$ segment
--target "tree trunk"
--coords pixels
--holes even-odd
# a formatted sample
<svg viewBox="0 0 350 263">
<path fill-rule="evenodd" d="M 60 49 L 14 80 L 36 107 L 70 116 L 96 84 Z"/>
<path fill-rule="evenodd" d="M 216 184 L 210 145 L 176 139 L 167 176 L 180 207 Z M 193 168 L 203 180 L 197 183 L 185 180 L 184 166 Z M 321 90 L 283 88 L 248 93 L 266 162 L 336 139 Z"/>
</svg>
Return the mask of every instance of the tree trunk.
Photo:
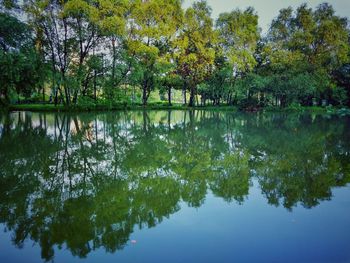
<svg viewBox="0 0 350 263">
<path fill-rule="evenodd" d="M 260 98 L 260 105 L 265 106 L 266 106 L 265 103 L 265 93 L 262 92 Z"/>
<path fill-rule="evenodd" d="M 75 90 L 74 92 L 73 101 L 72 99 L 73 104 L 77 104 L 78 92 L 78 90 Z"/>
<path fill-rule="evenodd" d="M 68 90 L 66 86 L 64 88 L 65 90 L 66 104 L 67 105 L 69 106 L 70 102 L 68 91 Z"/>
<path fill-rule="evenodd" d="M 283 108 L 286 107 L 286 101 L 287 103 L 286 98 L 285 96 L 281 96 L 280 102 L 280 106 Z"/>
<path fill-rule="evenodd" d="M 227 103 L 228 105 L 232 105 L 232 95 L 230 94 L 228 94 L 227 99 Z"/>
<path fill-rule="evenodd" d="M 116 52 L 115 39 L 113 36 L 112 41 L 112 48 L 113 52 L 112 65 L 112 82 L 114 88 L 115 80 L 115 73 L 116 57 Z"/>
<path fill-rule="evenodd" d="M 144 106 L 147 105 L 147 98 L 148 100 L 147 91 L 147 81 L 145 81 L 143 85 L 143 89 L 142 92 L 143 90 L 142 99 L 142 103 Z"/>
<path fill-rule="evenodd" d="M 183 99 L 183 104 L 186 105 L 187 103 L 187 101 L 186 96 L 187 98 L 186 93 L 186 83 L 184 82 L 182 91 Z"/>
<path fill-rule="evenodd" d="M 94 79 L 93 83 L 94 91 L 94 99 L 96 103 L 97 100 L 97 82 L 96 78 L 97 80 L 97 74 L 95 69 L 94 71 Z"/>
<path fill-rule="evenodd" d="M 54 102 L 56 107 L 58 99 L 57 97 L 58 95 L 58 91 L 56 87 L 56 83 L 55 81 L 56 75 L 55 58 L 53 49 L 51 50 L 52 66 L 52 88 L 54 91 Z"/>
<path fill-rule="evenodd" d="M 189 106 L 192 107 L 194 106 L 195 100 L 194 102 L 195 98 L 195 92 L 194 87 L 191 87 L 190 92 L 190 97 Z"/>
<path fill-rule="evenodd" d="M 70 103 L 70 99 L 69 88 L 68 88 L 66 83 L 64 82 L 66 82 L 64 77 L 63 76 L 64 81 L 63 81 L 65 96 L 66 100 L 65 102 L 68 106 Z"/>
<path fill-rule="evenodd" d="M 55 107 L 57 105 L 58 101 L 58 90 L 55 86 L 54 91 L 54 101 Z"/>
<path fill-rule="evenodd" d="M 172 105 L 171 100 L 171 87 L 168 87 L 168 103 L 170 107 Z"/>
</svg>

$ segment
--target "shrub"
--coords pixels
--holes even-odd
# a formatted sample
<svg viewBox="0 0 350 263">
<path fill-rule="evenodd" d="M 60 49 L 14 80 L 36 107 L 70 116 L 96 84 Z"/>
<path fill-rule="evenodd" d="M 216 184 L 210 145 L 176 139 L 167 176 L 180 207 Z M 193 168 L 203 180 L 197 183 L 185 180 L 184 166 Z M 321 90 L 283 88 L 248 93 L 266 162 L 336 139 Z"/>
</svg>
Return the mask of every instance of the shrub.
<svg viewBox="0 0 350 263">
<path fill-rule="evenodd" d="M 84 97 L 79 97 L 77 102 L 77 106 L 80 108 L 85 109 L 90 109 L 95 108 L 96 105 L 95 100 L 90 97 L 86 96 L 82 96 Z"/>
<path fill-rule="evenodd" d="M 257 99 L 255 98 L 246 98 L 239 101 L 238 106 L 239 110 L 254 111 L 258 109 L 259 107 L 259 103 Z"/>
</svg>

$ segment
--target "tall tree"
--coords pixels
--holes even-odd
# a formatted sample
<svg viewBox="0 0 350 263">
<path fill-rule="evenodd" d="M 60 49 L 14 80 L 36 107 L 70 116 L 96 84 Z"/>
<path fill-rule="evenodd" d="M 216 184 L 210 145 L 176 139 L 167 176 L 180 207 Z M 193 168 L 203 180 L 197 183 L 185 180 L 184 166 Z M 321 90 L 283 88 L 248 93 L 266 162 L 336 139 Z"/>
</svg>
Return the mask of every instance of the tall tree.
<svg viewBox="0 0 350 263">
<path fill-rule="evenodd" d="M 52 88 L 56 104 L 57 103 L 59 94 L 66 104 L 69 105 L 71 101 L 72 93 L 67 73 L 73 57 L 76 40 L 69 25 L 68 19 L 64 14 L 64 2 L 59 0 L 57 1 L 27 0 L 25 3 L 25 9 L 30 23 L 42 28 L 44 33 L 46 54 L 52 65 Z"/>
<path fill-rule="evenodd" d="M 77 41 L 76 50 L 79 58 L 77 62 L 74 63 L 76 77 L 78 80 L 80 90 L 76 89 L 74 93 L 73 101 L 76 102 L 79 91 L 84 95 L 85 95 L 90 80 L 94 79 L 95 72 L 88 61 L 96 51 L 102 52 L 103 48 L 98 47 L 103 44 L 104 37 L 112 38 L 112 45 L 116 45 L 114 40 L 125 32 L 125 17 L 127 9 L 127 1 L 123 0 L 112 1 L 96 0 L 70 0 L 65 3 L 64 10 L 64 15 L 69 18 L 69 24 Z M 115 47 L 113 46 L 113 55 L 112 53 L 113 66 L 112 71 L 115 67 Z"/>
<path fill-rule="evenodd" d="M 214 63 L 215 55 L 214 46 L 217 40 L 217 36 L 213 28 L 213 21 L 211 17 L 211 8 L 208 6 L 206 1 L 194 2 L 193 6 L 186 10 L 183 23 L 183 27 L 176 42 L 177 46 L 176 56 L 176 60 L 178 68 L 178 73 L 183 79 L 190 92 L 189 106 L 194 106 L 195 102 L 195 97 L 197 90 L 197 85 L 204 81 L 212 72 Z"/>
<path fill-rule="evenodd" d="M 157 64 L 160 58 L 159 42 L 174 37 L 179 27 L 182 15 L 181 0 L 150 0 L 146 1 L 140 0 L 132 0 L 130 8 L 130 16 L 128 20 L 128 37 L 126 43 L 126 45 L 129 55 L 134 56 L 139 65 L 142 65 L 142 70 L 141 74 L 137 73 L 139 77 L 138 81 L 142 91 L 142 103 L 146 105 L 151 91 L 155 85 L 155 76 L 157 68 Z"/>
<path fill-rule="evenodd" d="M 27 24 L 20 21 L 16 18 L 6 13 L 0 13 L 0 102 L 7 104 L 14 100 L 14 95 L 21 96 L 28 98 L 36 91 L 37 85 L 42 78 L 42 67 L 40 59 L 35 49 L 34 45 L 33 32 Z"/>
<path fill-rule="evenodd" d="M 237 77 L 242 77 L 253 70 L 257 63 L 254 56 L 260 36 L 260 31 L 258 25 L 258 16 L 252 7 L 250 7 L 243 11 L 236 9 L 229 13 L 221 13 L 216 23 L 216 26 L 219 33 L 220 41 L 220 46 L 222 49 L 232 73 L 230 77 L 234 80 L 231 81 L 231 89 L 227 95 L 231 98 L 234 81 Z"/>
<path fill-rule="evenodd" d="M 314 11 L 305 4 L 302 4 L 294 13 L 292 8 L 282 9 L 278 17 L 272 21 L 271 27 L 268 36 L 268 42 L 264 49 L 268 66 L 268 71 L 276 75 L 273 77 L 281 78 L 280 81 L 286 83 L 285 80 L 300 74 L 299 79 L 303 78 L 302 76 L 309 73 L 309 78 L 314 84 L 304 86 L 305 97 L 308 97 L 307 104 L 310 104 L 313 97 L 325 98 L 326 95 L 333 86 L 331 79 L 331 73 L 349 60 L 348 56 L 349 48 L 348 42 L 347 19 L 336 16 L 332 7 L 328 4 L 321 4 Z M 294 93 L 299 88 L 300 82 L 292 82 L 293 85 L 287 85 L 282 92 L 282 101 L 285 101 L 286 95 Z"/>
</svg>

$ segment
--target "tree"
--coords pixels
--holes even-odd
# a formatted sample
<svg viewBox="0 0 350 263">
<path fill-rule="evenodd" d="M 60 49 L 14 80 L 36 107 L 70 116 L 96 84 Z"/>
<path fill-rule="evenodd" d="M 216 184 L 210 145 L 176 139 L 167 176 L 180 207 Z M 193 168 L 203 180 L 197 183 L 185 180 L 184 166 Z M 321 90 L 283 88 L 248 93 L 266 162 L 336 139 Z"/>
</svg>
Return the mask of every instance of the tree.
<svg viewBox="0 0 350 263">
<path fill-rule="evenodd" d="M 344 64 L 343 66 L 336 71 L 334 73 L 334 77 L 337 82 L 338 85 L 345 88 L 347 95 L 346 93 L 347 104 L 350 108 L 350 64 Z"/>
<path fill-rule="evenodd" d="M 220 44 L 227 59 L 232 69 L 234 76 L 241 76 L 248 72 L 252 71 L 257 63 L 254 56 L 258 41 L 260 37 L 258 25 L 258 16 L 252 7 L 250 7 L 243 11 L 237 9 L 229 13 L 221 13 L 216 23 L 216 26 L 218 30 L 220 39 Z"/>
<path fill-rule="evenodd" d="M 214 64 L 214 69 L 213 73 L 209 76 L 207 80 L 199 85 L 198 91 L 201 96 L 202 104 L 205 105 L 208 99 L 212 101 L 214 105 L 220 105 L 221 99 L 226 99 L 227 103 L 230 104 L 232 99 L 231 95 L 232 73 L 232 69 L 226 59 L 223 55 L 221 51 L 217 46 L 216 48 Z"/>
<path fill-rule="evenodd" d="M 130 10 L 130 16 L 128 20 L 128 36 L 126 40 L 126 46 L 129 56 L 133 56 L 141 67 L 142 73 L 137 75 L 139 77 L 138 81 L 142 91 L 142 101 L 143 105 L 146 105 L 151 91 L 155 85 L 155 76 L 157 72 L 157 64 L 161 58 L 159 47 L 160 42 L 166 41 L 174 37 L 178 29 L 182 16 L 181 1 L 177 0 L 151 0 L 147 1 L 136 0 L 131 1 Z"/>
<path fill-rule="evenodd" d="M 213 28 L 213 22 L 211 16 L 211 9 L 205 1 L 194 2 L 193 6 L 187 9 L 184 16 L 183 26 L 176 43 L 177 48 L 175 58 L 176 56 L 177 70 L 178 74 L 180 75 L 190 91 L 190 97 L 189 106 L 194 106 L 197 89 L 197 85 L 206 79 L 212 72 L 214 63 L 215 55 L 214 45 L 217 41 L 217 37 Z"/>
<path fill-rule="evenodd" d="M 34 26 L 42 29 L 44 33 L 45 49 L 45 53 L 50 61 L 52 74 L 52 87 L 55 103 L 56 105 L 58 102 L 58 95 L 60 94 L 61 98 L 64 99 L 65 104 L 70 105 L 72 94 L 71 83 L 69 83 L 69 77 L 67 74 L 73 58 L 74 50 L 74 45 L 76 44 L 76 40 L 69 26 L 68 19 L 64 14 L 64 3 L 60 1 L 27 0 L 25 4 L 24 8 L 28 16 L 29 22 Z"/>
<path fill-rule="evenodd" d="M 31 96 L 36 89 L 38 84 L 43 78 L 41 60 L 34 47 L 34 41 L 32 32 L 29 26 L 11 15 L 4 13 L 0 13 L 0 94 L 0 102 L 6 104 L 14 100 L 14 95 L 17 94 L 17 99 L 18 101 L 21 94 L 27 98 Z"/>
<path fill-rule="evenodd" d="M 303 92 L 297 92 L 308 98 L 304 103 L 310 105 L 313 98 L 318 98 L 319 103 L 324 99 L 330 100 L 328 95 L 335 86 L 332 80 L 332 72 L 348 61 L 348 57 L 349 47 L 348 42 L 347 19 L 336 16 L 332 7 L 328 4 L 322 4 L 317 7 L 315 11 L 303 4 L 294 13 L 292 8 L 282 9 L 278 17 L 273 20 L 268 36 L 268 41 L 263 50 L 266 55 L 267 72 L 277 75 L 283 76 L 282 81 L 286 83 L 286 78 L 292 86 L 288 85 L 284 88 L 286 92 L 294 92 L 295 88 L 302 90 L 304 86 Z M 311 85 L 304 85 L 293 77 L 297 74 L 300 80 L 307 76 L 310 81 L 304 83 L 314 83 Z M 281 105 L 285 105 L 285 94 L 278 99 L 282 101 Z"/>
<path fill-rule="evenodd" d="M 126 22 L 125 17 L 128 6 L 127 1 L 123 0 L 111 1 L 94 0 L 96 1 L 76 0 L 70 0 L 65 4 L 64 13 L 67 17 L 71 18 L 69 21 L 71 27 L 78 42 L 76 47 L 79 59 L 75 66 L 76 70 L 75 69 L 76 78 L 79 79 L 82 96 L 86 94 L 86 88 L 88 87 L 89 81 L 95 79 L 96 70 L 88 66 L 93 64 L 87 62 L 90 56 L 95 56 L 96 52 L 102 53 L 104 49 L 99 47 L 99 45 L 103 44 L 103 40 L 110 39 L 112 43 L 112 70 L 111 83 L 113 87 L 116 83 L 117 85 L 115 73 L 117 55 L 116 52 L 116 40 L 120 38 L 121 35 L 125 34 L 125 30 Z M 79 90 L 75 90 L 73 101 L 76 101 Z"/>
<path fill-rule="evenodd" d="M 290 7 L 280 10 L 279 14 L 272 22 L 266 37 L 261 38 L 258 23 L 258 15 L 252 7 L 243 10 L 237 9 L 219 14 L 214 26 L 210 7 L 205 0 L 197 1 L 185 11 L 179 0 L 0 0 L 1 20 L 0 30 L 1 86 L 1 101 L 8 103 L 22 98 L 45 101 L 46 91 L 50 89 L 50 102 L 67 105 L 80 104 L 93 107 L 98 104 L 109 105 L 139 101 L 146 105 L 152 92 L 158 89 L 162 101 L 166 92 L 170 105 L 172 90 L 182 88 L 184 104 L 188 104 L 186 92 L 190 93 L 189 106 L 210 101 L 217 106 L 223 102 L 229 105 L 247 106 L 255 108 L 270 105 L 287 106 L 292 103 L 307 105 L 320 104 L 346 105 L 350 103 L 350 91 L 347 79 L 350 55 L 348 20 L 337 15 L 330 4 L 321 4 L 314 10 L 304 3 L 294 10 Z"/>
</svg>

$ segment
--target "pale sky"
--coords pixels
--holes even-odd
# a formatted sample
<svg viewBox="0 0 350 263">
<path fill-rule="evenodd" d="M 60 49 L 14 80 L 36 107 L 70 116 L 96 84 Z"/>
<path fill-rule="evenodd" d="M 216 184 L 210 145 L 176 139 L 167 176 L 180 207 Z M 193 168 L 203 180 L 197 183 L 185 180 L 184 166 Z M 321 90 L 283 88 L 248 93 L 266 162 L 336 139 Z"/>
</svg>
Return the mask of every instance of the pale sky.
<svg viewBox="0 0 350 263">
<path fill-rule="evenodd" d="M 303 3 L 307 3 L 309 7 L 315 8 L 317 6 L 322 3 L 327 2 L 331 4 L 335 10 L 337 15 L 349 18 L 350 14 L 350 0 L 327 0 L 329 1 L 321 0 L 256 0 L 207 0 L 208 4 L 212 7 L 212 16 L 215 20 L 221 12 L 228 12 L 232 10 L 237 8 L 244 9 L 249 6 L 252 6 L 258 12 L 259 18 L 259 25 L 262 29 L 264 34 L 266 33 L 273 18 L 275 18 L 278 14 L 280 9 L 285 8 L 291 6 L 295 9 Z M 183 6 L 186 8 L 190 6 L 196 0 L 184 0 Z"/>
</svg>

